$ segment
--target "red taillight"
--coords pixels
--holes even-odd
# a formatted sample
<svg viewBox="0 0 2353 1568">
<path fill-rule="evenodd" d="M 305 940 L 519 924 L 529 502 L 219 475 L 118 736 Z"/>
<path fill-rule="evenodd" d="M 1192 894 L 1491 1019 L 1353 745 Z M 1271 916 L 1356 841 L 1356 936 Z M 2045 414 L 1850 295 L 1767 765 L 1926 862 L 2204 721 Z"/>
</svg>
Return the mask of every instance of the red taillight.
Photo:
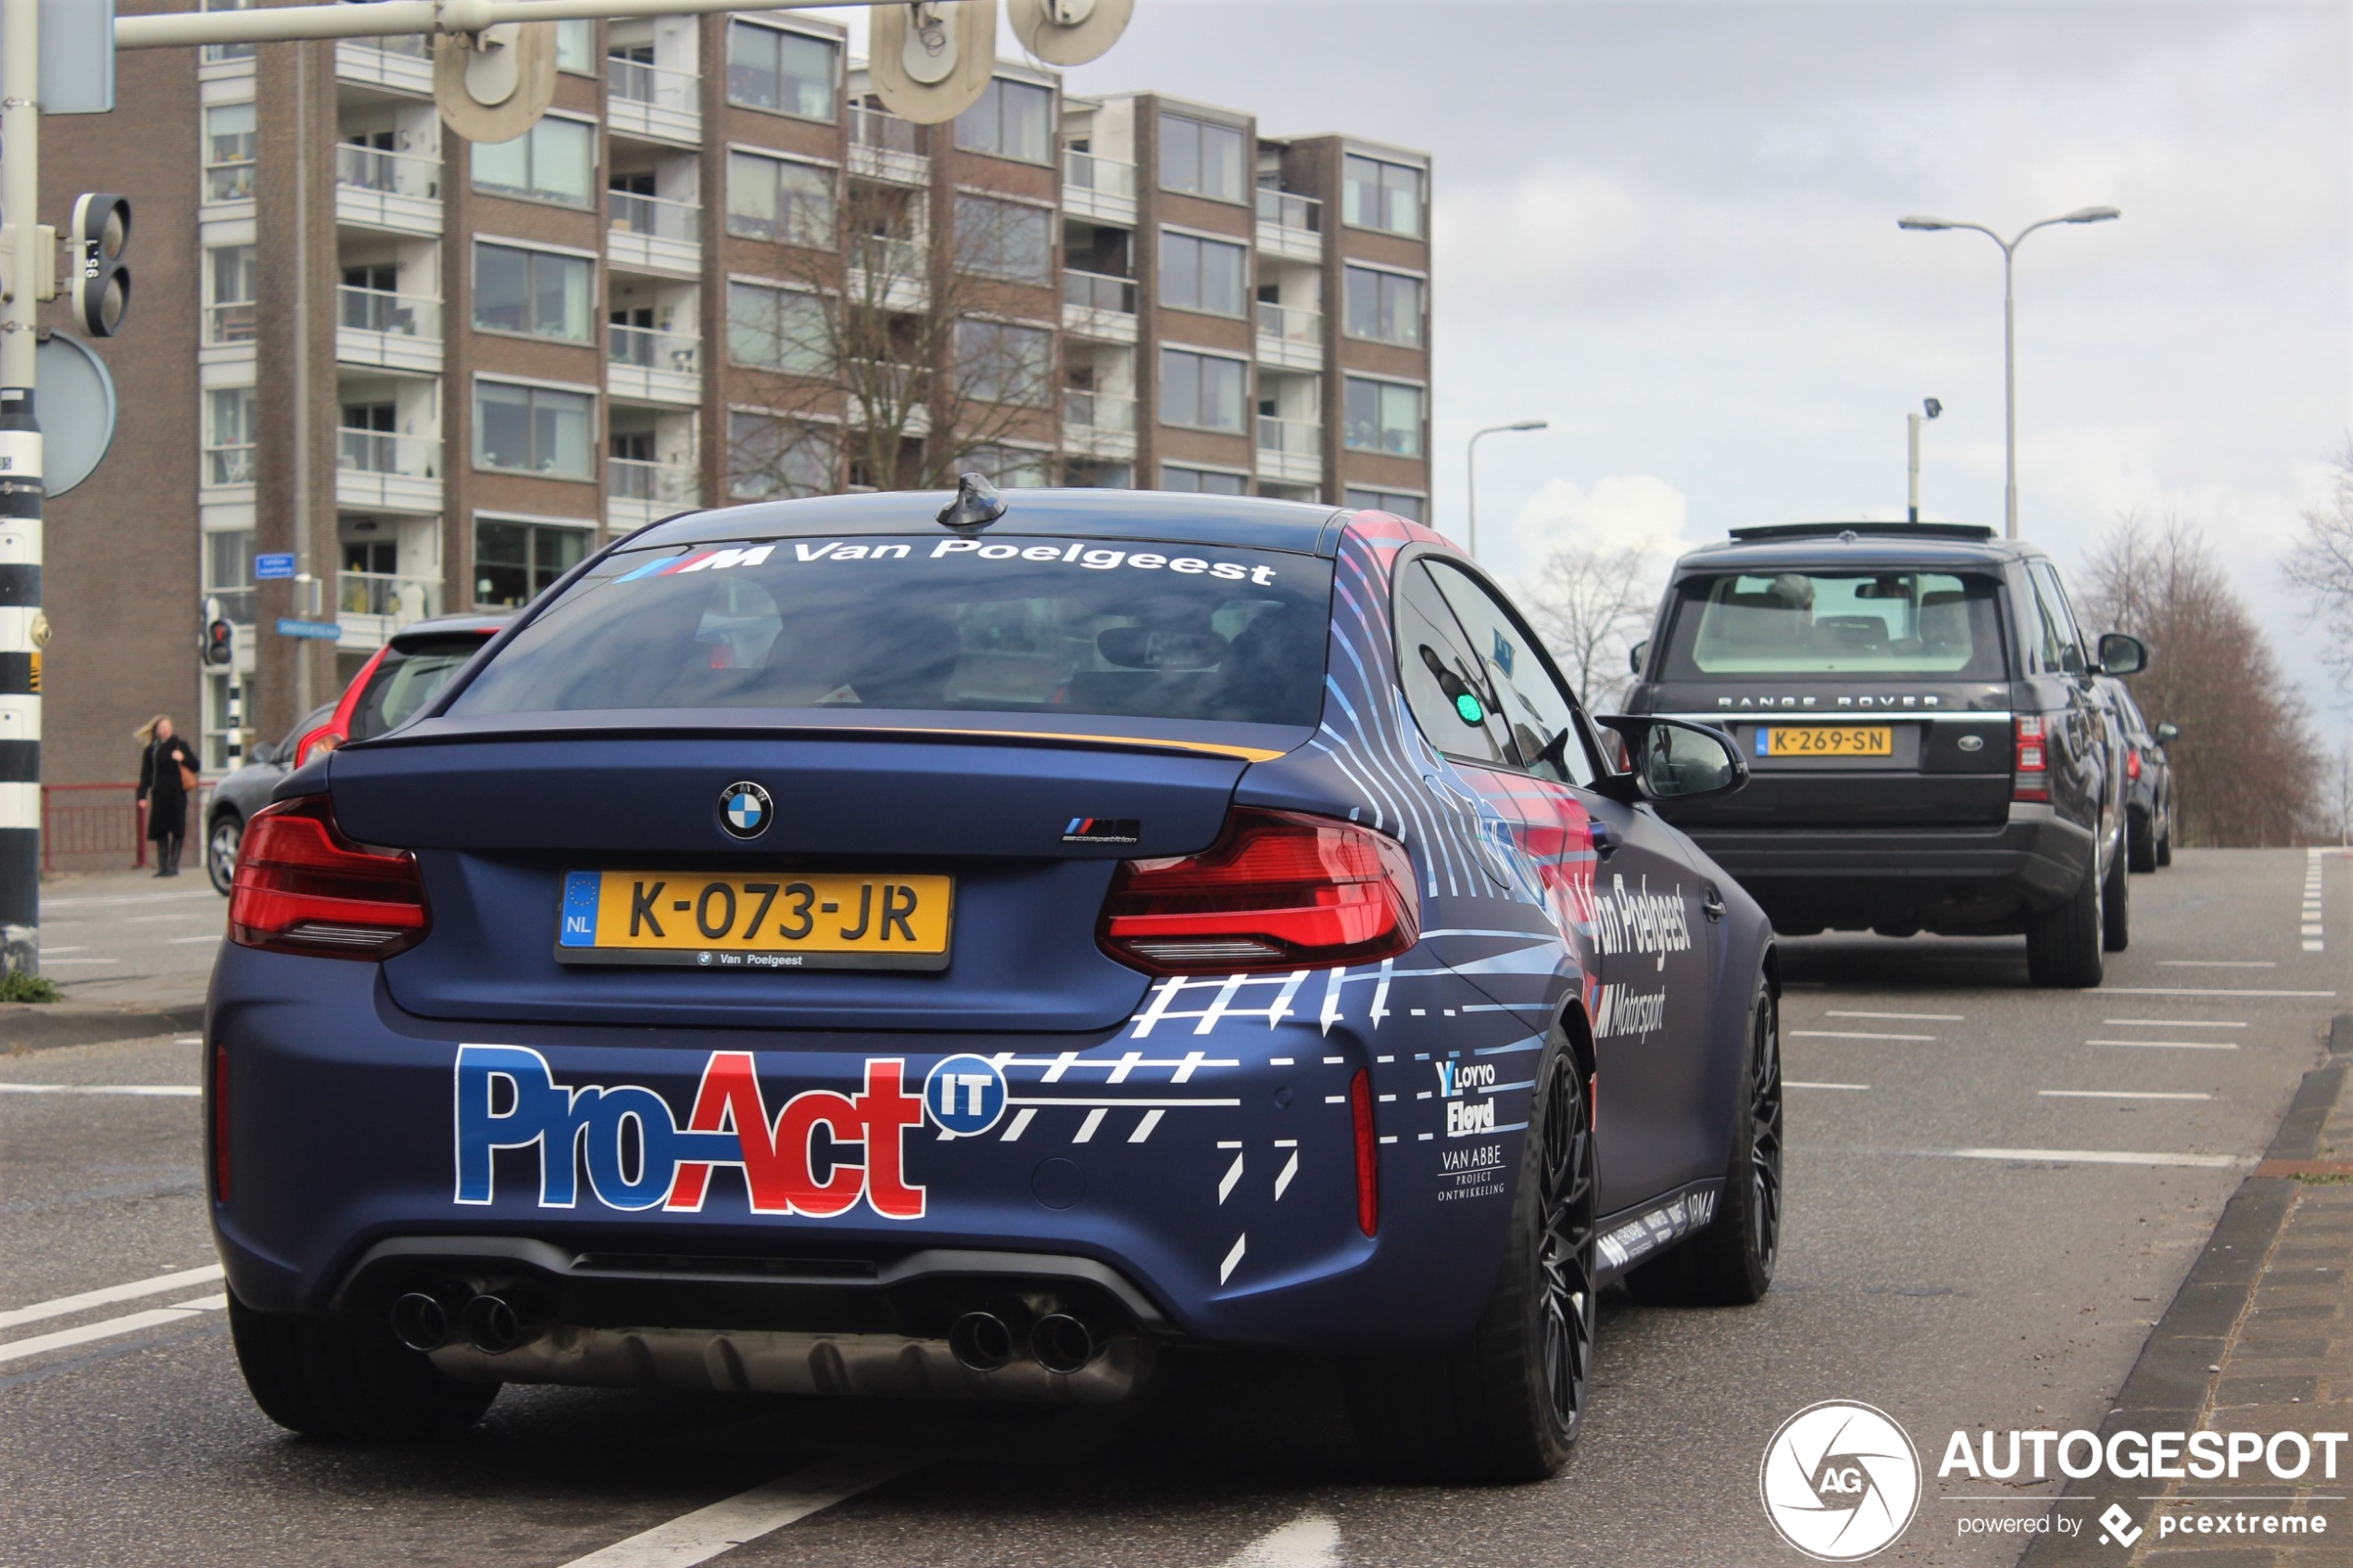
<svg viewBox="0 0 2353 1568">
<path fill-rule="evenodd" d="M 422 941 L 430 928 L 422 884 L 412 853 L 369 848 L 346 839 L 335 824 L 328 798 L 318 795 L 271 806 L 253 816 L 241 842 L 229 914 L 229 938 L 239 945 L 278 951 L 374 960 L 403 951 Z"/>
<path fill-rule="evenodd" d="M 1418 911 L 1410 860 L 1398 841 L 1356 824 L 1295 813 L 1243 809 L 1233 810 L 1216 845 L 1194 856 L 1124 862 L 1115 874 L 1098 935 L 1104 950 L 1126 964 L 1155 974 L 1221 973 L 1353 964 L 1397 956 L 1418 940 Z"/>
<path fill-rule="evenodd" d="M 215 1202 L 227 1203 L 231 1196 L 231 1125 L 229 1060 L 225 1046 L 215 1044 L 211 1077 L 211 1133 Z"/>
<path fill-rule="evenodd" d="M 2021 801 L 2048 801 L 2045 720 L 2040 715 L 2020 715 L 2016 720 L 2014 799 Z"/>
<path fill-rule="evenodd" d="M 2142 777 L 2143 764 L 2141 754 L 2137 748 L 2129 748 L 2127 752 L 2126 770 L 2128 779 L 2137 781 Z"/>
<path fill-rule="evenodd" d="M 1375 1132 L 1372 1093 L 1367 1071 L 1360 1068 L 1352 1079 L 1350 1098 L 1356 1166 L 1357 1208 L 1360 1229 L 1369 1237 L 1377 1233 L 1378 1215 L 1378 1142 Z"/>
</svg>

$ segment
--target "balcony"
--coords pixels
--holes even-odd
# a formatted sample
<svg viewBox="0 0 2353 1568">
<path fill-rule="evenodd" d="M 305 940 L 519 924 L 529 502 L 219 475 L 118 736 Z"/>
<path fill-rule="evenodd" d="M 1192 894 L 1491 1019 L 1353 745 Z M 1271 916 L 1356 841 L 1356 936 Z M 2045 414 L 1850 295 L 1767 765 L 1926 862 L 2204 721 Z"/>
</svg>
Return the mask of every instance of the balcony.
<svg viewBox="0 0 2353 1568">
<path fill-rule="evenodd" d="M 442 613 L 442 583 L 437 579 L 405 577 L 393 574 L 343 571 L 335 578 L 336 617 L 341 633 L 337 645 L 341 649 L 373 651 L 406 625 Z"/>
<path fill-rule="evenodd" d="M 199 364 L 251 363 L 258 350 L 258 306 L 251 302 L 232 302 L 208 305 L 202 309 L 202 335 L 199 349 Z"/>
<path fill-rule="evenodd" d="M 608 260 L 616 267 L 676 274 L 698 274 L 702 263 L 700 204 L 611 190 L 608 192 L 609 210 Z"/>
<path fill-rule="evenodd" d="M 1256 239 L 1261 257 L 1315 263 L 1322 261 L 1321 201 L 1261 185 L 1256 192 Z"/>
<path fill-rule="evenodd" d="M 1066 388 L 1064 394 L 1064 447 L 1069 456 L 1130 460 L 1136 454 L 1136 399 L 1081 388 Z"/>
<path fill-rule="evenodd" d="M 608 359 L 608 391 L 613 397 L 634 401 L 691 406 L 699 403 L 702 384 L 699 364 L 699 340 L 698 336 L 659 330 L 615 325 L 609 327 Z"/>
<path fill-rule="evenodd" d="M 337 80 L 429 98 L 433 95 L 434 66 L 430 39 L 420 35 L 391 35 L 338 40 L 335 52 L 335 68 Z"/>
<path fill-rule="evenodd" d="M 443 169 L 440 159 L 341 144 L 335 148 L 336 219 L 339 224 L 436 237 L 443 232 L 443 211 L 439 193 Z"/>
<path fill-rule="evenodd" d="M 1257 420 L 1258 473 L 1264 479 L 1298 483 L 1318 483 L 1323 479 L 1323 428 L 1319 422 L 1260 416 Z"/>
<path fill-rule="evenodd" d="M 615 458 L 608 459 L 608 527 L 616 532 L 639 527 L 699 504 L 698 476 L 694 467 L 686 464 Z"/>
<path fill-rule="evenodd" d="M 608 95 L 606 112 L 611 132 L 695 146 L 701 137 L 700 81 L 697 73 L 671 69 L 642 62 L 614 57 L 607 59 Z"/>
<path fill-rule="evenodd" d="M 257 163 L 249 157 L 208 164 L 205 170 L 206 182 L 203 200 L 206 205 L 252 202 L 255 198 Z"/>
<path fill-rule="evenodd" d="M 853 175 L 882 182 L 925 188 L 929 182 L 930 159 L 920 149 L 918 127 L 912 122 L 882 110 L 855 107 L 849 109 L 849 169 Z"/>
<path fill-rule="evenodd" d="M 920 240 L 867 235 L 854 238 L 850 244 L 845 294 L 852 304 L 893 310 L 922 309 L 929 298 L 929 258 L 927 245 Z"/>
<path fill-rule="evenodd" d="M 427 297 L 343 285 L 338 291 L 337 362 L 419 373 L 436 373 L 442 369 L 444 349 L 440 300 Z"/>
<path fill-rule="evenodd" d="M 441 442 L 437 437 L 413 437 L 381 432 L 344 429 L 337 432 L 336 504 L 351 509 L 436 514 L 442 508 L 443 486 L 439 474 Z"/>
<path fill-rule="evenodd" d="M 214 445 L 206 447 L 202 483 L 207 487 L 249 486 L 257 483 L 256 445 L 252 443 Z"/>
<path fill-rule="evenodd" d="M 1101 341 L 1130 344 L 1137 342 L 1137 286 L 1134 279 L 1068 270 L 1063 272 L 1063 330 L 1080 337 Z"/>
<path fill-rule="evenodd" d="M 1256 303 L 1256 353 L 1262 367 L 1316 372 L 1324 367 L 1321 312 L 1262 301 Z"/>
<path fill-rule="evenodd" d="M 1063 203 L 1065 212 L 1080 219 L 1132 228 L 1137 221 L 1136 165 L 1066 149 L 1063 156 Z"/>
</svg>

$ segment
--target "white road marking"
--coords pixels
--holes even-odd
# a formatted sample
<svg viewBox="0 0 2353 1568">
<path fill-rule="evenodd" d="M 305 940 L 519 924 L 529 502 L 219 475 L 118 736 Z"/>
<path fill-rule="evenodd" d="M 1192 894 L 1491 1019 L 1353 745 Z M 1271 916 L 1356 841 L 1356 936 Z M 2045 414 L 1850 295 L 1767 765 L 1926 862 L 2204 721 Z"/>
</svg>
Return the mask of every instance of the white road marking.
<svg viewBox="0 0 2353 1568">
<path fill-rule="evenodd" d="M 2084 1042 L 2086 1046 L 2098 1047 L 2153 1048 L 2178 1048 L 2234 1051 L 2240 1047 L 2236 1041 L 2185 1041 L 2134 1039 L 2091 1039 Z"/>
<path fill-rule="evenodd" d="M 0 1083 L 0 1093 L 115 1095 L 119 1096 L 196 1098 L 201 1095 L 200 1085 L 78 1085 Z"/>
<path fill-rule="evenodd" d="M 1826 1016 L 1835 1018 L 1853 1018 L 1925 1022 L 1965 1022 L 1965 1015 L 1932 1014 L 1889 1011 L 1827 1010 Z"/>
<path fill-rule="evenodd" d="M 903 1462 L 864 1463 L 843 1460 L 828 1460 L 682 1516 L 564 1564 L 564 1568 L 689 1568 L 893 1479 L 912 1467 Z"/>
<path fill-rule="evenodd" d="M 218 1294 L 160 1308 L 151 1309 L 81 1326 L 0 1344 L 0 1363 L 181 1321 L 226 1307 L 226 1294 Z"/>
<path fill-rule="evenodd" d="M 2291 998 L 2331 999 L 2338 994 L 2334 990 L 2186 988 L 2105 986 L 2103 991 L 2110 995 L 2187 997 L 2265 997 Z"/>
<path fill-rule="evenodd" d="M 207 911 L 187 911 L 179 913 L 157 915 L 126 917 L 124 923 L 150 923 L 182 922 L 193 919 L 208 918 Z"/>
<path fill-rule="evenodd" d="M 1334 1520 L 1321 1513 L 1308 1513 L 1262 1536 L 1226 1560 L 1220 1568 L 1337 1568 L 1340 1562 L 1340 1530 Z"/>
<path fill-rule="evenodd" d="M 43 955 L 47 958 L 60 955 L 85 952 L 90 949 L 87 945 L 80 946 L 51 946 L 43 947 Z"/>
<path fill-rule="evenodd" d="M 1791 1030 L 1786 1033 L 1793 1037 L 1810 1037 L 1837 1039 L 1909 1042 L 1934 1042 L 1938 1036 L 1919 1035 L 1817 1030 Z"/>
<path fill-rule="evenodd" d="M 2277 967 L 2276 960 L 2158 960 L 2158 967 L 2271 969 Z"/>
<path fill-rule="evenodd" d="M 2115 1091 L 2070 1089 L 2043 1089 L 2037 1092 L 2042 1098 L 2178 1101 L 2206 1101 L 2213 1098 L 2210 1094 L 2198 1092 Z"/>
<path fill-rule="evenodd" d="M 1915 1151 L 1925 1155 L 1992 1160 L 2052 1162 L 2227 1169 L 2253 1162 L 2233 1156 L 2140 1151 L 1982 1148 L 1975 1148 L 1925 1149 Z"/>
<path fill-rule="evenodd" d="M 203 1036 L 195 1035 L 191 1035 L 176 1036 L 170 1042 L 175 1045 L 195 1045 L 203 1043 Z"/>
<path fill-rule="evenodd" d="M 219 1282 L 224 1277 L 221 1267 L 216 1264 L 159 1274 L 149 1278 L 75 1294 L 0 1312 L 0 1329 L 53 1317 L 61 1316 L 116 1302 Z"/>
<path fill-rule="evenodd" d="M 2101 1021 L 2106 1024 L 2126 1026 L 2154 1026 L 2178 1028 L 2240 1029 L 2248 1027 L 2245 1021 L 2225 1022 L 2130 1018 L 2108 1018 Z"/>
<path fill-rule="evenodd" d="M 69 908 L 115 906 L 157 902 L 208 899 L 216 903 L 221 902 L 219 893 L 208 889 L 199 892 L 150 893 L 145 894 L 46 897 L 42 898 L 42 908 L 46 910 Z"/>
<path fill-rule="evenodd" d="M 1791 1088 L 1823 1090 L 1867 1091 L 1871 1085 L 1861 1084 L 1784 1080 L 1784 1087 Z"/>
<path fill-rule="evenodd" d="M 120 960 L 113 958 L 57 958 L 53 949 L 43 955 L 44 961 L 60 966 L 110 965 L 120 963 Z"/>
<path fill-rule="evenodd" d="M 221 935 L 215 934 L 202 935 L 170 939 L 167 945 L 217 944 L 224 939 Z"/>
</svg>

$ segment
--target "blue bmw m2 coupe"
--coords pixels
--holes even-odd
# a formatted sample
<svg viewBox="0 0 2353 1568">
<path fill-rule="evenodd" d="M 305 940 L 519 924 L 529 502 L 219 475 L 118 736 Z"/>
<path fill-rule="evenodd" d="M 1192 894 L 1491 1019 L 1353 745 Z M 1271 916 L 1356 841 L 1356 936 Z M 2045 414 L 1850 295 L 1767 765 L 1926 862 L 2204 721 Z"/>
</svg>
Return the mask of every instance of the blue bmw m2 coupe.
<svg viewBox="0 0 2353 1568">
<path fill-rule="evenodd" d="M 470 1425 L 506 1382 L 1111 1404 L 1132 1396 L 1173 1346 L 1340 1354 L 1366 1453 L 1397 1473 L 1471 1478 L 1538 1477 L 1559 1466 L 1587 1408 L 1597 1286 L 1619 1274 L 1645 1299 L 1743 1303 L 1767 1289 L 1779 1240 L 1782 1125 L 1772 937 L 1755 904 L 1649 804 L 1739 787 L 1745 765 L 1716 731 L 1667 719 L 1592 719 L 1508 597 L 1441 536 L 1391 515 L 1267 501 L 1106 491 L 997 493 L 969 478 L 956 495 L 869 494 L 699 511 L 617 541 L 547 590 L 409 722 L 291 773 L 246 830 L 206 1031 L 210 1195 L 238 1355 L 255 1399 L 280 1424 L 323 1437 L 418 1437 Z"/>
</svg>

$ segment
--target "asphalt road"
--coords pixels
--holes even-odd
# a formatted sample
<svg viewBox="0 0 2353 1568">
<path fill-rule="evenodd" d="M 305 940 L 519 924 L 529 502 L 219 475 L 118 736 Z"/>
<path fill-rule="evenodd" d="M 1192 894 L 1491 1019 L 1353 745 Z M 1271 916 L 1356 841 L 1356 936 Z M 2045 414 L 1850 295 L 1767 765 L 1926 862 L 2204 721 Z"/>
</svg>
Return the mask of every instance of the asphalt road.
<svg viewBox="0 0 2353 1568">
<path fill-rule="evenodd" d="M 1918 1521 L 1880 1562 L 2010 1563 L 2019 1539 L 1957 1537 L 1956 1518 L 1986 1484 L 1932 1477 L 1946 1434 L 1959 1426 L 2095 1428 L 2231 1192 L 2265 1143 L 2353 981 L 2326 926 L 2347 921 L 2348 861 L 2327 859 L 2323 918 L 2303 914 L 2303 852 L 2184 853 L 2168 872 L 2133 879 L 2136 939 L 2098 993 L 2030 992 L 2018 944 L 1824 938 L 1789 944 L 1786 1062 L 1791 1089 L 1786 1248 L 1774 1293 L 1754 1309 L 1687 1312 L 1605 1303 L 1592 1420 L 1567 1473 L 1544 1486 L 1492 1489 L 1387 1488 L 1357 1474 L 1330 1368 L 1250 1361 L 1190 1366 L 1147 1410 L 1120 1418 L 988 1409 L 922 1410 L 509 1388 L 475 1436 L 448 1448 L 366 1452 L 311 1444 L 272 1428 L 250 1405 L 234 1367 L 212 1278 L 177 1275 L 208 1265 L 193 1038 L 48 1050 L 0 1060 L 0 1564 L 498 1563 L 689 1564 L 724 1541 L 797 1515 L 722 1559 L 728 1564 L 1801 1563 L 1770 1534 L 1756 1499 L 1758 1457 L 1781 1421 L 1817 1399 L 1866 1399 L 1897 1417 L 1931 1471 Z M 133 950 L 116 925 L 176 907 L 82 904 L 92 954 Z M 87 1291 L 166 1284 L 34 1316 L 23 1311 Z M 2049 1486 L 2020 1486 L 2012 1512 L 2042 1513 Z M 732 1512 L 695 1512 L 751 1491 Z"/>
<path fill-rule="evenodd" d="M 201 1000 L 225 921 L 227 900 L 214 890 L 191 852 L 178 878 L 163 879 L 140 872 L 67 876 L 44 884 L 42 897 L 43 972 L 59 985 L 69 1001 L 157 1007 Z"/>
</svg>

